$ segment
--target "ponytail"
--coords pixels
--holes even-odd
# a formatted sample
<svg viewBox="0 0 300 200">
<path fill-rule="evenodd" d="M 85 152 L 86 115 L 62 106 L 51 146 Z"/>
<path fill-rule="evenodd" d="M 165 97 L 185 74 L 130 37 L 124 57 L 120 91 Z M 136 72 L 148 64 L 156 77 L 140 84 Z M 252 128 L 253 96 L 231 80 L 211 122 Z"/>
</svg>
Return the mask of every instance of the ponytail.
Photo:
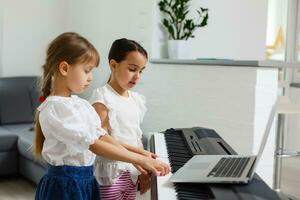
<svg viewBox="0 0 300 200">
<path fill-rule="evenodd" d="M 41 153 L 43 148 L 43 145 L 45 138 L 40 125 L 39 120 L 39 111 L 36 111 L 35 118 L 35 131 L 34 150 L 34 154 L 37 159 L 38 159 L 41 157 Z M 43 65 L 44 72 L 43 77 L 42 87 L 41 92 L 42 90 L 42 96 L 45 98 L 47 98 L 50 94 L 51 93 L 52 81 L 53 72 L 50 70 L 46 70 L 50 68 L 45 64 L 46 65 Z"/>
<path fill-rule="evenodd" d="M 34 149 L 34 153 L 35 157 L 39 159 L 41 157 L 41 153 L 42 151 L 43 145 L 45 138 L 41 129 L 41 127 L 39 121 L 39 111 L 37 111 L 35 115 L 35 134 Z"/>
<path fill-rule="evenodd" d="M 42 95 L 45 99 L 46 98 L 50 95 L 51 92 L 52 82 L 53 71 L 52 73 L 49 69 L 48 71 L 46 65 L 43 66 L 44 72 L 43 77 L 42 90 L 41 88 Z"/>
</svg>

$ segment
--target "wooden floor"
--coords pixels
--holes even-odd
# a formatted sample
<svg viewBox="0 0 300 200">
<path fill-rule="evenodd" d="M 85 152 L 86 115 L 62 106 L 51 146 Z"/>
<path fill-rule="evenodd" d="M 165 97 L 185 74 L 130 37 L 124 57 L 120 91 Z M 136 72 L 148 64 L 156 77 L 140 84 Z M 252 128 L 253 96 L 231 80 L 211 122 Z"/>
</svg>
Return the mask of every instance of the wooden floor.
<svg viewBox="0 0 300 200">
<path fill-rule="evenodd" d="M 7 200 L 30 200 L 34 199 L 35 189 L 36 186 L 32 183 L 26 180 L 25 178 L 17 176 L 12 177 L 0 177 L 0 199 Z M 282 181 L 282 185 L 281 187 L 283 192 L 291 195 L 296 197 L 300 199 L 300 192 L 299 188 L 300 184 L 300 157 L 296 158 L 288 158 L 284 159 L 283 164 Z M 139 197 L 136 199 L 150 199 L 149 193 L 146 197 Z"/>
</svg>

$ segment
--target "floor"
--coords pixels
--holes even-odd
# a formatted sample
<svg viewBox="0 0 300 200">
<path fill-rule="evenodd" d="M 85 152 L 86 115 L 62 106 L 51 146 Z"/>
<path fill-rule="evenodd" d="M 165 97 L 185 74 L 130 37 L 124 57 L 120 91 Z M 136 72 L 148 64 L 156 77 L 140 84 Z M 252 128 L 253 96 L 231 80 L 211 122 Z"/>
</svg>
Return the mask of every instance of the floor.
<svg viewBox="0 0 300 200">
<path fill-rule="evenodd" d="M 3 200 L 32 200 L 34 199 L 35 189 L 35 185 L 31 182 L 27 181 L 25 178 L 18 176 L 14 176 L 12 177 L 1 177 L 0 182 L 0 199 Z"/>
<path fill-rule="evenodd" d="M 300 157 L 295 157 L 291 158 L 284 158 L 283 162 L 282 163 L 282 167 L 283 171 L 282 172 L 281 187 L 281 191 L 282 191 L 287 194 L 289 194 L 296 197 L 300 199 L 300 192 L 299 188 L 300 182 Z"/>
</svg>

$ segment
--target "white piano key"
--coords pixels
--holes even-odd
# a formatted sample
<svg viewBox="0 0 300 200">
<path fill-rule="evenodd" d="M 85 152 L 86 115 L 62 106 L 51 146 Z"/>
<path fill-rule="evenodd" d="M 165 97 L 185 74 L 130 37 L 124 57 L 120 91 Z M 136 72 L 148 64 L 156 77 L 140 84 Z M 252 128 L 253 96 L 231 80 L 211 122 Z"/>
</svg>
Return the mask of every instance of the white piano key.
<svg viewBox="0 0 300 200">
<path fill-rule="evenodd" d="M 177 199 L 176 192 L 175 187 L 174 189 L 173 183 L 170 182 L 169 179 L 172 175 L 172 173 L 167 174 L 169 175 L 163 176 L 158 176 L 157 179 L 157 192 L 158 200 L 166 199 L 175 200 Z M 166 163 L 169 163 L 169 159 L 167 158 L 161 158 L 159 159 Z"/>
<path fill-rule="evenodd" d="M 157 179 L 157 199 L 160 200 L 165 199 L 176 200 L 177 198 L 176 194 L 177 194 L 175 189 L 173 185 L 174 184 L 170 182 L 169 179 L 172 175 L 171 171 L 168 175 L 164 176 L 158 176 Z M 167 152 L 166 144 L 165 139 L 163 134 L 159 133 L 156 133 L 152 136 L 154 136 L 154 141 L 156 154 L 160 155 L 159 156 L 159 158 L 156 158 L 166 163 L 170 164 Z"/>
<path fill-rule="evenodd" d="M 166 145 L 165 139 L 163 134 L 161 133 L 154 133 L 153 136 L 154 138 L 155 152 L 160 158 L 168 158 L 168 155 Z"/>
</svg>

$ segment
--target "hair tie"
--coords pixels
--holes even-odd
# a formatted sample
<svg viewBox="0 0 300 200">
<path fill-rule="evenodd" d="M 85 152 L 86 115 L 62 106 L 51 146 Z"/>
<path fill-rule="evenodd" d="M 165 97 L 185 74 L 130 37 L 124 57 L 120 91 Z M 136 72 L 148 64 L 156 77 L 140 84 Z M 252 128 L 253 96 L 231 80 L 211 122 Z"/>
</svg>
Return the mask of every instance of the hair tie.
<svg viewBox="0 0 300 200">
<path fill-rule="evenodd" d="M 43 97 L 42 95 L 38 97 L 38 101 L 41 103 L 43 103 L 45 100 L 46 99 L 44 95 Z"/>
</svg>

